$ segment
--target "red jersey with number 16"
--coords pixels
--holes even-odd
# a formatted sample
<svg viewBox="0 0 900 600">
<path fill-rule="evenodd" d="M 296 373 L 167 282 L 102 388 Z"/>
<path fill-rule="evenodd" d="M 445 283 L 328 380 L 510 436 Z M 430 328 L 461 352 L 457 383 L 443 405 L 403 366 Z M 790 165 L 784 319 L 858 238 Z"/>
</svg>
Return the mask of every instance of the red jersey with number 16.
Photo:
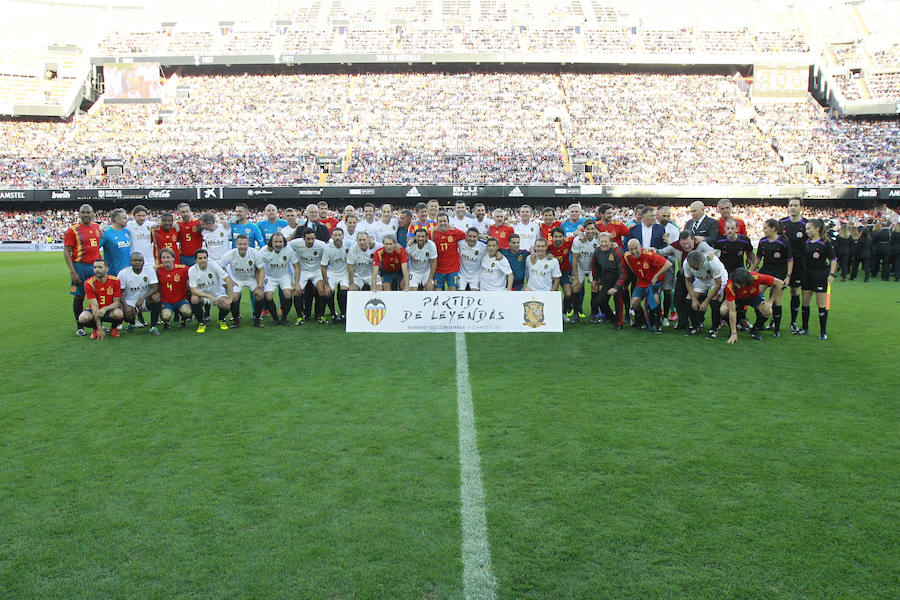
<svg viewBox="0 0 900 600">
<path fill-rule="evenodd" d="M 746 286 L 740 288 L 734 285 L 733 281 L 729 279 L 726 285 L 725 290 L 726 301 L 732 301 L 748 299 L 757 297 L 762 293 L 761 286 L 770 286 L 774 284 L 774 277 L 756 272 L 750 272 L 753 278 L 753 282 Z"/>
<path fill-rule="evenodd" d="M 86 300 L 96 299 L 98 303 L 98 308 L 103 308 L 113 303 L 116 299 L 121 297 L 121 282 L 116 276 L 107 276 L 105 282 L 100 282 L 96 276 L 92 276 L 84 282 L 85 296 Z"/>
<path fill-rule="evenodd" d="M 637 279 L 637 287 L 649 287 L 653 277 L 668 261 L 663 257 L 648 249 L 644 249 L 639 257 L 635 258 L 631 252 L 625 252 L 624 256 L 627 265 L 635 275 Z"/>
<path fill-rule="evenodd" d="M 64 246 L 71 249 L 73 262 L 92 263 L 97 259 L 101 258 L 100 252 L 99 241 L 102 236 L 100 226 L 96 223 L 92 223 L 86 226 L 81 224 L 73 225 L 66 230 L 64 241 Z"/>
<path fill-rule="evenodd" d="M 466 233 L 458 229 L 453 228 L 446 231 L 438 229 L 434 229 L 432 238 L 437 248 L 437 258 L 436 273 L 445 274 L 458 272 L 460 269 L 460 260 L 457 242 L 466 238 Z"/>
<path fill-rule="evenodd" d="M 175 303 L 187 299 L 188 293 L 188 267 L 177 263 L 172 270 L 168 270 L 161 266 L 157 268 L 157 274 L 160 293 L 161 301 L 167 303 Z"/>
</svg>

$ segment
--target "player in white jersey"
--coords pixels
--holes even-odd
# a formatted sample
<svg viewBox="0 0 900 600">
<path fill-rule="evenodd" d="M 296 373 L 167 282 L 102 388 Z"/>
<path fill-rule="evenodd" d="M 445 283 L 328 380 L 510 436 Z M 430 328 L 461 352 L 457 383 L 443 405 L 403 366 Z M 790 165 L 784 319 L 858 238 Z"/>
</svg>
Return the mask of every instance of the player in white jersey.
<svg viewBox="0 0 900 600">
<path fill-rule="evenodd" d="M 572 279 L 573 307 L 576 312 L 575 317 L 584 316 L 583 311 L 585 288 L 590 286 L 593 281 L 592 274 L 592 260 L 594 252 L 599 245 L 599 241 L 596 223 L 593 219 L 587 219 L 583 225 L 583 232 L 574 237 L 571 251 L 573 268 Z"/>
<path fill-rule="evenodd" d="M 722 321 L 720 312 L 728 277 L 727 271 L 718 257 L 709 257 L 699 250 L 694 250 L 689 253 L 682 266 L 686 286 L 692 309 L 692 326 L 687 335 L 696 335 L 702 326 L 704 320 L 707 307 L 711 306 L 711 327 L 706 338 L 717 338 L 717 329 Z"/>
<path fill-rule="evenodd" d="M 513 273 L 507 258 L 499 252 L 499 241 L 495 238 L 489 238 L 486 247 L 487 250 L 481 262 L 480 290 L 485 291 L 493 291 L 512 290 L 513 280 Z"/>
<path fill-rule="evenodd" d="M 321 264 L 322 279 L 321 284 L 325 294 L 332 317 L 332 324 L 345 322 L 347 295 L 350 285 L 348 266 L 348 257 L 350 248 L 344 244 L 344 231 L 335 229 L 332 233 L 332 238 L 325 248 Z M 335 311 L 335 294 L 337 298 L 337 302 L 340 315 Z"/>
<path fill-rule="evenodd" d="M 427 231 L 423 229 L 418 229 L 410 240 L 406 248 L 408 258 L 409 280 L 408 290 L 415 291 L 421 289 L 428 291 L 434 291 L 434 278 L 437 261 L 437 248 L 434 242 L 428 239 Z"/>
<path fill-rule="evenodd" d="M 393 210 L 391 204 L 384 204 L 381 208 L 381 213 L 380 217 L 369 229 L 369 234 L 374 233 L 376 242 L 380 244 L 385 236 L 390 235 L 396 237 L 398 226 L 398 220 L 393 215 Z"/>
<path fill-rule="evenodd" d="M 531 256 L 526 259 L 527 285 L 522 289 L 540 291 L 558 291 L 559 285 L 562 273 L 557 259 L 547 252 L 548 244 L 547 240 L 543 238 L 537 238 Z"/>
<path fill-rule="evenodd" d="M 467 231 L 466 238 L 457 242 L 460 260 L 459 283 L 458 290 L 463 291 L 467 289 L 475 291 L 480 290 L 481 261 L 484 255 L 486 247 L 485 243 L 479 240 L 480 233 L 477 227 L 472 226 Z"/>
<path fill-rule="evenodd" d="M 284 217 L 288 224 L 279 230 L 284 236 L 286 240 L 290 240 L 294 235 L 297 229 L 301 224 L 298 218 L 298 211 L 294 208 L 286 208 L 284 211 Z"/>
<path fill-rule="evenodd" d="M 203 213 L 200 218 L 200 228 L 203 239 L 203 247 L 208 251 L 210 260 L 217 262 L 221 261 L 226 252 L 232 249 L 232 234 L 230 225 L 218 222 L 213 214 L 209 213 Z"/>
<path fill-rule="evenodd" d="M 379 247 L 367 233 L 363 232 L 357 234 L 357 244 L 352 247 L 348 255 L 348 271 L 351 290 L 369 290 L 374 289 L 374 285 L 380 284 L 380 281 L 372 282 L 372 270 L 374 255 Z"/>
<path fill-rule="evenodd" d="M 231 310 L 233 319 L 232 328 L 239 328 L 241 324 L 240 319 L 240 308 L 242 289 L 248 287 L 258 306 L 262 306 L 262 302 L 264 294 L 264 266 L 258 250 L 249 246 L 249 236 L 240 233 L 235 240 L 236 247 L 230 250 L 222 257 L 220 264 L 232 278 L 236 285 L 230 290 L 231 300 Z M 254 326 L 261 327 L 259 315 L 254 313 Z"/>
<path fill-rule="evenodd" d="M 455 203 L 455 208 L 454 213 L 449 216 L 449 220 L 451 228 L 455 228 L 461 231 L 467 231 L 472 225 L 473 217 L 469 216 L 467 206 L 465 200 L 457 200 Z"/>
<path fill-rule="evenodd" d="M 132 210 L 133 220 L 128 221 L 125 227 L 130 233 L 132 244 L 132 252 L 138 252 L 143 256 L 145 265 L 152 269 L 156 267 L 151 234 L 152 228 L 156 227 L 158 223 L 147 219 L 148 211 L 146 207 L 139 205 Z"/>
<path fill-rule="evenodd" d="M 494 223 L 493 219 L 486 216 L 486 209 L 483 203 L 476 203 L 473 208 L 474 217 L 471 221 L 469 227 L 477 230 L 480 239 L 485 240 L 488 236 L 488 230 Z"/>
<path fill-rule="evenodd" d="M 321 261 L 326 245 L 323 241 L 316 239 L 314 230 L 302 227 L 288 244 L 296 253 L 299 260 L 299 289 L 302 300 L 302 315 L 299 309 L 295 325 L 300 325 L 306 320 L 310 320 L 313 312 L 313 303 L 315 300 L 315 318 L 320 321 L 323 317 L 325 305 L 323 301 L 325 293 L 322 284 Z M 295 298 L 295 307 L 298 302 Z"/>
<path fill-rule="evenodd" d="M 260 251 L 260 257 L 265 269 L 264 290 L 266 307 L 272 316 L 274 325 L 284 325 L 291 308 L 292 301 L 296 303 L 296 298 L 302 288 L 299 283 L 299 279 L 301 272 L 297 254 L 286 242 L 284 236 L 278 231 L 272 235 L 266 245 Z M 281 317 L 279 318 L 274 299 L 276 287 L 280 293 Z"/>
<path fill-rule="evenodd" d="M 190 300 L 194 315 L 198 322 L 197 333 L 201 334 L 206 332 L 206 324 L 204 318 L 204 304 L 219 307 L 218 323 L 220 330 L 227 330 L 228 326 L 225 321 L 230 309 L 230 295 L 225 291 L 234 287 L 234 281 L 218 263 L 210 260 L 208 251 L 202 248 L 195 252 L 195 264 L 188 269 L 188 278 L 191 295 Z"/>
<path fill-rule="evenodd" d="M 375 207 L 372 203 L 366 203 L 363 208 L 363 218 L 358 223 L 355 233 L 365 232 L 375 241 L 377 242 L 377 236 L 375 230 L 376 226 Z"/>
<path fill-rule="evenodd" d="M 519 210 L 519 222 L 513 226 L 514 231 L 519 237 L 521 250 L 531 251 L 536 240 L 540 237 L 540 224 L 533 220 L 533 209 L 528 205 L 522 205 Z"/>
<path fill-rule="evenodd" d="M 157 325 L 160 309 L 158 290 L 158 279 L 155 271 L 152 267 L 147 267 L 143 255 L 139 252 L 133 251 L 130 257 L 130 266 L 123 269 L 117 275 L 121 284 L 124 319 L 127 324 L 126 333 L 130 333 L 134 327 L 138 326 L 135 321 L 137 316 L 145 309 L 151 312 L 151 334 L 158 335 L 152 331 Z"/>
</svg>

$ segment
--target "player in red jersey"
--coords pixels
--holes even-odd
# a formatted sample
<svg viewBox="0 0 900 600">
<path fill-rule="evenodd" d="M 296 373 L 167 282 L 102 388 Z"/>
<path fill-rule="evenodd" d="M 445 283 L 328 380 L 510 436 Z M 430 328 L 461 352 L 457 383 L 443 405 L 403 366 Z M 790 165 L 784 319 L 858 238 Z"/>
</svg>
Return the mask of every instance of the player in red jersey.
<svg viewBox="0 0 900 600">
<path fill-rule="evenodd" d="M 745 222 L 742 220 L 732 216 L 732 202 L 727 199 L 722 199 L 717 202 L 717 207 L 720 217 L 718 220 L 718 231 L 720 237 L 726 235 L 726 224 L 728 220 L 733 219 L 737 225 L 737 234 L 747 235 L 747 230 Z"/>
<path fill-rule="evenodd" d="M 617 220 L 613 220 L 613 205 L 603 203 L 595 210 L 598 218 L 596 225 L 598 233 L 608 233 L 613 244 L 621 248 L 623 245 L 622 241 L 627 237 L 630 231 L 626 224 Z"/>
<path fill-rule="evenodd" d="M 79 316 L 79 324 L 83 327 L 92 328 L 91 339 L 105 339 L 105 333 L 101 322 L 106 321 L 110 323 L 110 336 L 119 337 L 118 327 L 121 323 L 124 317 L 121 300 L 122 293 L 119 278 L 107 274 L 108 266 L 106 261 L 102 258 L 97 258 L 92 265 L 94 275 L 84 281 L 85 296 L 90 304 Z"/>
<path fill-rule="evenodd" d="M 188 266 L 175 263 L 176 257 L 175 251 L 170 248 L 163 248 L 159 253 L 160 265 L 157 269 L 157 274 L 161 304 L 160 317 L 164 324 L 164 328 L 168 328 L 169 322 L 177 312 L 185 319 L 191 316 L 192 312 L 188 297 L 189 292 L 188 275 Z"/>
<path fill-rule="evenodd" d="M 398 245 L 393 235 L 388 234 L 384 236 L 382 241 L 384 245 L 375 252 L 373 260 L 372 277 L 373 282 L 377 281 L 380 273 L 382 283 L 381 290 L 385 291 L 398 290 L 407 291 L 409 278 L 408 265 L 408 256 L 406 250 Z"/>
<path fill-rule="evenodd" d="M 571 249 L 575 238 L 566 238 L 565 232 L 561 226 L 555 226 L 551 232 L 551 238 L 552 242 L 548 245 L 548 253 L 558 260 L 561 273 L 560 283 L 564 293 L 563 306 L 563 314 L 568 316 L 571 323 L 578 323 L 578 311 L 573 310 L 572 301 L 572 276 Z"/>
<path fill-rule="evenodd" d="M 178 243 L 179 235 L 178 231 L 174 226 L 174 216 L 170 213 L 163 213 L 160 217 L 160 226 L 156 227 L 151 230 L 151 238 L 157 265 L 161 263 L 160 258 L 160 253 L 163 248 L 169 248 L 174 253 L 175 259 L 175 264 L 180 264 Z"/>
<path fill-rule="evenodd" d="M 561 222 L 555 219 L 555 209 L 548 207 L 543 209 L 542 214 L 542 221 L 540 225 L 540 235 L 550 243 L 552 240 L 552 230 L 556 227 L 561 227 Z"/>
<path fill-rule="evenodd" d="M 628 243 L 628 251 L 625 255 L 625 262 L 637 280 L 632 296 L 631 306 L 635 311 L 635 326 L 640 327 L 646 322 L 641 307 L 641 301 L 645 300 L 650 315 L 649 328 L 652 333 L 661 333 L 661 319 L 660 308 L 657 296 L 658 292 L 658 283 L 664 273 L 672 267 L 672 263 L 650 249 L 642 249 L 640 242 L 633 237 Z"/>
<path fill-rule="evenodd" d="M 443 290 L 446 283 L 448 291 L 457 291 L 459 284 L 460 256 L 459 257 L 458 241 L 466 239 L 466 233 L 458 229 L 450 227 L 448 214 L 444 212 L 439 212 L 437 218 L 437 227 L 432 234 L 432 238 L 437 248 L 437 262 L 435 274 L 435 290 Z"/>
<path fill-rule="evenodd" d="M 507 224 L 505 220 L 505 211 L 499 208 L 494 210 L 493 215 L 494 223 L 488 227 L 488 236 L 497 239 L 500 249 L 509 249 L 509 238 L 514 232 L 513 227 Z"/>
<path fill-rule="evenodd" d="M 100 241 L 103 235 L 98 224 L 93 222 L 94 218 L 94 210 L 89 204 L 83 204 L 79 209 L 79 217 L 80 223 L 69 227 L 66 231 L 64 239 L 64 259 L 69 270 L 71 279 L 70 293 L 73 297 L 73 311 L 77 326 L 76 336 L 85 336 L 85 331 L 79 319 L 84 310 L 83 305 L 85 296 L 84 281 L 94 275 L 93 261 L 101 257 L 100 250 Z"/>
<path fill-rule="evenodd" d="M 748 322 L 745 326 L 754 340 L 761 340 L 759 333 L 768 317 L 772 316 L 772 306 L 764 297 L 765 288 L 772 287 L 776 296 L 781 293 L 784 284 L 783 280 L 771 276 L 750 271 L 742 267 L 733 271 L 725 287 L 725 301 L 721 306 L 721 316 L 728 316 L 731 333 L 727 343 L 732 344 L 737 342 L 737 315 L 741 308 L 751 306 L 755 308 L 757 315 L 756 323 L 750 328 Z"/>
<path fill-rule="evenodd" d="M 317 206 L 319 211 L 320 221 L 322 223 L 329 229 L 329 233 L 333 233 L 334 229 L 340 221 L 333 217 L 329 210 L 327 202 L 323 201 L 319 201 Z"/>
<path fill-rule="evenodd" d="M 177 208 L 181 219 L 177 226 L 178 234 L 177 238 L 180 251 L 180 263 L 189 267 L 195 265 L 195 253 L 203 246 L 203 239 L 201 231 L 200 221 L 194 218 L 188 203 L 180 203 Z"/>
</svg>

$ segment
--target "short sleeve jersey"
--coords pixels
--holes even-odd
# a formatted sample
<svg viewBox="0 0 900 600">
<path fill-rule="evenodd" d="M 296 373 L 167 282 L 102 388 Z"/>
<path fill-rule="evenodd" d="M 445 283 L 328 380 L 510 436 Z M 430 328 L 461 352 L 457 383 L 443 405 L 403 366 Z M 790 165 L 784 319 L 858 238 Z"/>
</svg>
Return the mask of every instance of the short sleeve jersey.
<svg viewBox="0 0 900 600">
<path fill-rule="evenodd" d="M 307 248 L 305 240 L 300 237 L 289 242 L 288 246 L 295 252 L 300 263 L 301 272 L 307 274 L 315 274 L 320 272 L 321 262 L 326 245 L 324 241 L 318 239 L 314 240 L 313 246 Z"/>
<path fill-rule="evenodd" d="M 188 269 L 185 265 L 177 264 L 170 271 L 161 266 L 157 267 L 157 275 L 159 282 L 159 286 L 161 301 L 167 303 L 175 303 L 187 299 L 189 289 L 188 286 Z"/>
<path fill-rule="evenodd" d="M 81 224 L 73 225 L 66 230 L 64 241 L 65 247 L 71 248 L 73 262 L 92 263 L 100 257 L 100 241 L 102 237 L 100 227 L 97 223 L 92 223 L 86 226 Z"/>
<path fill-rule="evenodd" d="M 637 287 L 648 287 L 655 274 L 667 263 L 666 259 L 652 250 L 644 249 L 638 257 L 634 257 L 629 251 L 624 254 L 626 263 L 637 279 Z"/>
<path fill-rule="evenodd" d="M 473 246 L 469 246 L 468 242 L 465 239 L 458 242 L 460 261 L 460 274 L 469 278 L 478 277 L 481 271 L 481 260 L 486 253 L 486 243 L 479 241 Z"/>
<path fill-rule="evenodd" d="M 408 263 L 408 256 L 404 248 L 395 247 L 394 252 L 389 253 L 382 247 L 375 252 L 373 263 L 374 266 L 379 267 L 382 273 L 393 273 L 400 272 L 402 264 Z"/>
<path fill-rule="evenodd" d="M 531 290 L 550 291 L 552 287 L 553 278 L 559 278 L 562 274 L 557 259 L 548 253 L 543 259 L 536 259 L 533 264 L 532 259 L 537 257 L 530 257 L 526 259 L 526 265 L 528 281 L 527 285 Z"/>
<path fill-rule="evenodd" d="M 774 284 L 774 278 L 771 276 L 754 272 L 750 272 L 753 278 L 753 283 L 743 287 L 738 287 L 734 285 L 733 281 L 729 279 L 725 287 L 725 297 L 727 301 L 734 301 L 758 297 L 762 292 L 762 286 L 770 286 Z"/>
<path fill-rule="evenodd" d="M 201 270 L 197 264 L 191 266 L 188 271 L 189 287 L 195 288 L 204 293 L 210 293 L 220 289 L 226 281 L 227 273 L 220 265 L 213 261 L 208 261 L 206 270 Z"/>
<path fill-rule="evenodd" d="M 114 276 L 107 276 L 105 282 L 100 282 L 96 276 L 92 276 L 84 282 L 85 298 L 89 300 L 96 299 L 98 303 L 98 308 L 103 308 L 113 303 L 116 298 L 120 298 L 122 294 L 121 289 L 121 284 L 118 278 Z"/>
<path fill-rule="evenodd" d="M 409 268 L 410 272 L 420 274 L 428 274 L 430 271 L 430 262 L 436 259 L 437 255 L 437 249 L 435 243 L 428 239 L 421 248 L 414 242 L 408 245 L 406 249 L 409 261 Z"/>
<path fill-rule="evenodd" d="M 465 233 L 457 229 L 449 229 L 443 232 L 439 229 L 435 229 L 433 233 L 433 240 L 436 246 L 438 254 L 437 266 L 436 273 L 454 273 L 460 271 L 460 260 L 458 242 L 466 237 Z"/>
<path fill-rule="evenodd" d="M 266 277 L 276 278 L 285 276 L 291 272 L 292 265 L 298 261 L 297 255 L 291 247 L 284 247 L 278 252 L 266 246 L 260 251 L 260 258 L 265 268 Z"/>
<path fill-rule="evenodd" d="M 118 278 L 122 287 L 123 298 L 126 303 L 133 305 L 143 296 L 144 296 L 150 285 L 158 283 L 156 272 L 150 266 L 146 265 L 136 274 L 131 266 L 126 267 L 119 272 Z"/>
<path fill-rule="evenodd" d="M 483 291 L 499 291 L 507 289 L 507 276 L 512 274 L 512 270 L 506 257 L 498 252 L 496 256 L 492 257 L 485 253 L 481 261 L 480 288 Z"/>
<path fill-rule="evenodd" d="M 242 257 L 237 247 L 227 251 L 222 258 L 219 263 L 232 277 L 232 279 L 244 281 L 251 280 L 255 280 L 256 274 L 256 269 L 264 266 L 259 255 L 259 251 L 253 248 L 248 248 L 246 254 Z"/>
</svg>

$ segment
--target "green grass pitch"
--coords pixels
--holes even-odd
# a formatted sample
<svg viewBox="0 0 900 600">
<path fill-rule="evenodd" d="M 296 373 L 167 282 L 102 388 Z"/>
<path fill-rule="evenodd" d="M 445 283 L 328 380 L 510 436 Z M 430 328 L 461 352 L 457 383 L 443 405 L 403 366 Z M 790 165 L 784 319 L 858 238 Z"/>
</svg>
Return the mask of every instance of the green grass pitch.
<svg viewBox="0 0 900 600">
<path fill-rule="evenodd" d="M 152 338 L 146 330 L 100 343 L 75 337 L 63 259 L 59 254 L 0 254 L 3 362 L 0 366 L 0 599 L 192 598 L 457 599 L 463 596 L 455 341 L 453 334 L 349 334 L 321 324 L 194 334 L 193 328 Z M 900 395 L 897 384 L 900 284 L 878 282 L 835 283 L 828 342 L 818 342 L 815 312 L 809 337 L 741 341 L 735 346 L 667 331 L 661 336 L 588 324 L 567 325 L 564 334 L 469 334 L 466 338 L 493 571 L 499 599 L 741 598 L 896 598 L 900 509 Z"/>
</svg>

